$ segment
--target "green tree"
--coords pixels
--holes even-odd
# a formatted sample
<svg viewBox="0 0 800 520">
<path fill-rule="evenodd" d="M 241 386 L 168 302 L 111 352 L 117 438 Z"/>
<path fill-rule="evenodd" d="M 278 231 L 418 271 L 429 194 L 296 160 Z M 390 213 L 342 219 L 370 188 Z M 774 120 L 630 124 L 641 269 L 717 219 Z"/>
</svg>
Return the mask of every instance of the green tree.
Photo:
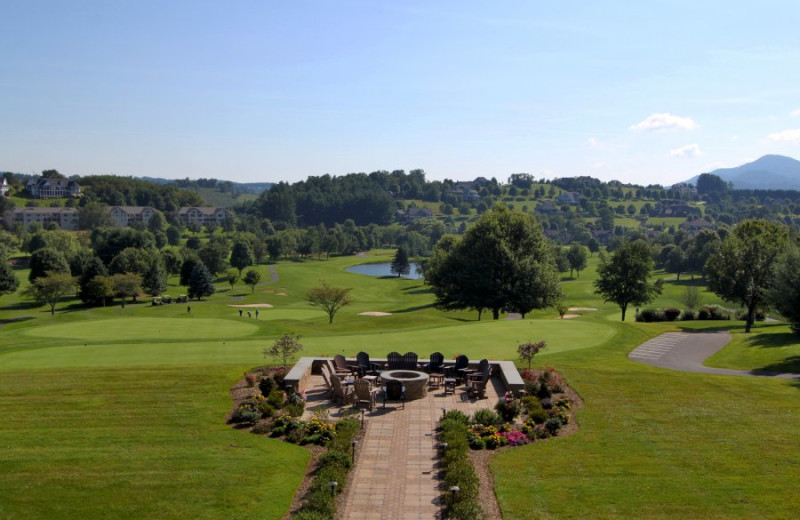
<svg viewBox="0 0 800 520">
<path fill-rule="evenodd" d="M 32 282 L 40 277 L 46 276 L 50 273 L 70 273 L 69 263 L 63 254 L 59 251 L 49 247 L 45 247 L 34 252 L 31 256 L 29 265 L 30 269 L 28 280 Z"/>
<path fill-rule="evenodd" d="M 231 287 L 232 291 L 235 285 L 238 281 L 239 281 L 240 277 L 235 271 L 230 271 L 227 276 L 227 280 Z"/>
<path fill-rule="evenodd" d="M 241 241 L 237 241 L 234 245 L 231 253 L 230 262 L 231 266 L 238 269 L 239 277 L 241 277 L 243 269 L 250 266 L 254 263 L 253 255 L 248 242 L 243 240 Z"/>
<path fill-rule="evenodd" d="M 253 294 L 255 286 L 259 283 L 261 279 L 261 275 L 258 271 L 254 269 L 250 269 L 244 274 L 243 280 L 245 284 L 251 287 L 251 294 Z"/>
<path fill-rule="evenodd" d="M 106 303 L 95 296 L 97 294 L 92 291 L 87 291 L 87 287 L 92 280 L 99 276 L 107 277 L 108 271 L 98 256 L 92 256 L 85 264 L 82 271 L 79 276 L 78 281 L 78 290 L 80 299 L 85 303 L 89 304 Z M 107 295 L 102 295 L 101 298 L 106 298 Z M 113 290 L 112 294 L 108 296 L 113 296 Z"/>
<path fill-rule="evenodd" d="M 594 282 L 596 294 L 600 294 L 604 302 L 613 302 L 620 306 L 622 322 L 624 321 L 628 305 L 640 306 L 648 303 L 661 293 L 662 289 L 661 281 L 652 284 L 649 279 L 653 267 L 653 263 L 648 245 L 641 240 L 627 242 L 614 251 L 609 259 L 601 254 L 598 270 L 598 279 Z"/>
<path fill-rule="evenodd" d="M 97 202 L 89 202 L 78 209 L 78 225 L 81 230 L 90 230 L 102 227 L 110 227 L 115 225 L 114 221 L 107 205 Z"/>
<path fill-rule="evenodd" d="M 54 315 L 54 310 L 56 305 L 62 297 L 74 293 L 75 289 L 75 279 L 67 272 L 48 272 L 44 276 L 40 276 L 34 279 L 31 284 L 26 290 L 26 294 L 32 296 L 35 300 L 46 302 L 50 307 L 51 315 Z"/>
<path fill-rule="evenodd" d="M 796 246 L 792 246 L 779 257 L 775 264 L 773 284 L 768 294 L 768 301 L 774 306 L 776 310 L 790 321 L 792 330 L 800 335 L 800 251 Z"/>
<path fill-rule="evenodd" d="M 228 258 L 230 250 L 226 240 L 211 240 L 198 251 L 198 256 L 210 273 L 215 275 L 226 270 L 228 266 Z"/>
<path fill-rule="evenodd" d="M 131 297 L 133 302 L 136 303 L 136 298 L 142 288 L 142 275 L 135 273 L 118 273 L 111 276 L 114 293 L 121 297 L 122 305 L 123 309 L 125 306 L 127 297 Z"/>
<path fill-rule="evenodd" d="M 709 287 L 715 294 L 726 300 L 740 302 L 747 310 L 747 314 L 745 332 L 749 332 L 753 323 L 756 309 L 767 301 L 766 296 L 771 287 L 773 267 L 778 256 L 784 248 L 787 241 L 788 228 L 762 220 L 747 220 L 737 225 L 711 256 L 706 265 Z"/>
<path fill-rule="evenodd" d="M 299 342 L 300 336 L 298 335 L 284 334 L 274 342 L 270 348 L 264 348 L 263 353 L 264 357 L 272 357 L 280 359 L 283 367 L 287 367 L 289 362 L 294 356 L 297 353 L 303 351 L 303 345 Z"/>
<path fill-rule="evenodd" d="M 85 282 L 80 291 L 81 299 L 86 302 L 100 302 L 105 307 L 108 299 L 113 297 L 115 293 L 113 280 L 110 276 L 98 275 Z"/>
<path fill-rule="evenodd" d="M 174 225 L 170 225 L 166 230 L 166 234 L 169 245 L 175 246 L 179 245 L 181 237 L 181 231 L 178 227 Z"/>
<path fill-rule="evenodd" d="M 390 269 L 391 272 L 399 277 L 407 275 L 410 273 L 410 265 L 408 253 L 405 247 L 401 247 L 397 249 L 394 259 L 391 264 Z"/>
<path fill-rule="evenodd" d="M 587 267 L 587 254 L 586 249 L 584 246 L 577 244 L 573 244 L 568 250 L 566 255 L 570 268 L 570 277 L 572 277 L 573 270 L 577 272 L 579 277 L 581 271 Z"/>
<path fill-rule="evenodd" d="M 145 291 L 152 296 L 158 296 L 166 291 L 167 283 L 167 273 L 163 261 L 159 255 L 154 255 L 151 260 L 151 264 L 147 271 L 144 274 L 142 281 L 142 285 Z"/>
<path fill-rule="evenodd" d="M 680 246 L 674 246 L 669 250 L 664 267 L 666 272 L 671 273 L 675 273 L 678 281 L 680 280 L 680 274 L 686 270 L 688 259 L 686 254 Z"/>
<path fill-rule="evenodd" d="M 492 309 L 493 319 L 498 319 L 501 309 L 508 309 L 524 315 L 534 309 L 552 306 L 561 296 L 553 246 L 543 235 L 541 227 L 532 216 L 498 207 L 484 213 L 466 232 L 461 239 L 454 241 L 449 237 L 442 248 L 440 239 L 425 270 L 426 282 L 433 286 L 437 307 L 445 310 L 464 309 L 477 309 L 479 320 L 484 309 Z"/>
<path fill-rule="evenodd" d="M 165 219 L 163 215 L 160 211 L 155 211 L 153 215 L 150 218 L 147 223 L 147 227 L 151 232 L 155 234 L 162 231 L 165 227 L 166 223 Z"/>
<path fill-rule="evenodd" d="M 5 258 L 2 258 L 0 262 L 0 295 L 11 294 L 15 292 L 19 286 L 19 281 L 10 265 L 7 262 Z"/>
<path fill-rule="evenodd" d="M 324 280 L 321 286 L 310 289 L 307 294 L 306 299 L 312 305 L 317 306 L 324 310 L 328 315 L 329 319 L 329 324 L 332 323 L 337 312 L 343 307 L 353 302 L 349 296 L 351 288 L 330 287 Z"/>
<path fill-rule="evenodd" d="M 194 267 L 191 274 L 188 287 L 188 294 L 190 298 L 195 298 L 199 300 L 203 297 L 207 297 L 213 295 L 216 291 L 213 281 L 212 275 L 203 263 L 199 262 Z"/>
</svg>

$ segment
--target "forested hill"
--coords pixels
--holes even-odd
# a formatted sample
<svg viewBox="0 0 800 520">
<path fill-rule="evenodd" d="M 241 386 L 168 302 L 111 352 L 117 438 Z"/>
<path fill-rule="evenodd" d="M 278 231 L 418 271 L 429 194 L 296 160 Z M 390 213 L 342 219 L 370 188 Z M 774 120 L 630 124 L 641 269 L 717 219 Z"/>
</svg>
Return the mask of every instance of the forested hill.
<svg viewBox="0 0 800 520">
<path fill-rule="evenodd" d="M 76 179 L 80 184 L 84 200 L 101 202 L 109 205 L 150 206 L 161 211 L 170 212 L 184 206 L 201 206 L 206 205 L 202 198 L 197 194 L 171 185 L 165 185 L 127 177 L 121 177 L 109 175 L 94 175 Z"/>
</svg>

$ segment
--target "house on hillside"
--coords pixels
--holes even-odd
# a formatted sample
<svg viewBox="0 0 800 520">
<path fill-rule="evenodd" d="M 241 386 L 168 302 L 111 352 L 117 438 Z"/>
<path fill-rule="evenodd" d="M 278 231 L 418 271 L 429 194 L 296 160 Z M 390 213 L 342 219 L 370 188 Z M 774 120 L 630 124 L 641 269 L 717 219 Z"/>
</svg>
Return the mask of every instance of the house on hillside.
<svg viewBox="0 0 800 520">
<path fill-rule="evenodd" d="M 652 216 L 671 217 L 679 217 L 683 218 L 691 216 L 700 216 L 701 212 L 698 208 L 685 204 L 674 204 L 666 206 L 662 206 L 658 214 Z"/>
<path fill-rule="evenodd" d="M 567 191 L 560 194 L 555 198 L 555 202 L 561 204 L 567 204 L 574 205 L 579 204 L 584 197 L 581 193 L 577 192 L 571 192 Z"/>
<path fill-rule="evenodd" d="M 30 179 L 25 185 L 25 189 L 32 197 L 41 199 L 73 197 L 73 198 L 81 196 L 80 187 L 77 182 L 62 178 L 46 178 L 41 176 L 37 176 Z"/>
<path fill-rule="evenodd" d="M 24 207 L 15 209 L 6 212 L 6 223 L 9 227 L 13 227 L 18 224 L 26 231 L 32 223 L 37 222 L 45 229 L 50 223 L 56 223 L 63 230 L 78 230 L 79 224 L 79 216 L 77 208 L 47 207 Z"/>
<path fill-rule="evenodd" d="M 695 236 L 702 231 L 707 229 L 712 230 L 714 229 L 714 225 L 707 220 L 703 218 L 698 218 L 693 220 L 681 223 L 678 229 L 685 230 L 690 237 L 694 237 Z"/>
<path fill-rule="evenodd" d="M 4 176 L 2 180 L 0 183 L 0 195 L 7 197 L 10 189 L 9 185 L 6 178 Z"/>
<path fill-rule="evenodd" d="M 121 227 L 127 227 L 133 225 L 140 225 L 143 227 L 147 225 L 150 219 L 156 211 L 154 208 L 147 206 L 113 206 L 109 208 L 109 212 L 114 221 L 116 226 Z"/>
<path fill-rule="evenodd" d="M 411 222 L 421 218 L 432 218 L 434 215 L 430 209 L 426 208 L 421 208 L 413 207 L 408 209 L 408 211 L 400 210 L 397 211 L 397 220 L 400 222 Z"/>
<path fill-rule="evenodd" d="M 234 215 L 232 211 L 226 208 L 214 207 L 181 207 L 175 214 L 176 218 L 180 219 L 184 224 L 189 225 L 193 224 L 201 226 L 216 225 L 222 225 L 228 219 L 232 219 Z"/>
</svg>

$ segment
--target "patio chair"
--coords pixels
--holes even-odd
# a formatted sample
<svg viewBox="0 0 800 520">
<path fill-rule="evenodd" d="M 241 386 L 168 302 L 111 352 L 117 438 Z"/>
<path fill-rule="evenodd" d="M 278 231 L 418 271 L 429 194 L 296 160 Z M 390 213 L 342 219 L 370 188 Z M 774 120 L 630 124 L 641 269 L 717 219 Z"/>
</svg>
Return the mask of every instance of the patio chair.
<svg viewBox="0 0 800 520">
<path fill-rule="evenodd" d="M 333 396 L 333 387 L 331 381 L 331 377 L 332 377 L 326 364 L 322 364 L 321 371 L 322 376 L 325 382 L 327 391 L 327 396 L 332 399 Z"/>
<path fill-rule="evenodd" d="M 467 383 L 475 379 L 480 379 L 484 377 L 484 373 L 488 373 L 489 369 L 489 363 L 488 359 L 482 359 L 479 364 L 477 369 L 470 369 L 463 371 L 465 375 Z"/>
<path fill-rule="evenodd" d="M 447 372 L 446 374 L 450 377 L 463 380 L 465 376 L 464 372 L 468 369 L 469 364 L 469 360 L 467 356 L 462 354 L 457 357 L 454 365 L 446 368 Z"/>
<path fill-rule="evenodd" d="M 358 364 L 358 373 L 359 377 L 363 377 L 368 374 L 376 376 L 379 375 L 379 365 L 375 363 L 371 363 L 368 353 L 362 351 L 358 353 L 356 357 Z"/>
<path fill-rule="evenodd" d="M 390 352 L 387 356 L 387 370 L 395 370 L 403 368 L 402 365 L 402 356 L 397 352 Z"/>
<path fill-rule="evenodd" d="M 430 360 L 428 364 L 424 365 L 424 370 L 429 373 L 433 373 L 444 374 L 444 357 L 442 353 L 438 352 L 434 352 L 434 353 L 430 355 Z"/>
<path fill-rule="evenodd" d="M 406 389 L 402 382 L 397 380 L 390 380 L 385 382 L 385 384 L 382 388 L 383 402 L 383 408 L 385 409 L 388 400 L 398 400 L 402 402 L 403 410 L 405 406 L 405 395 Z"/>
<path fill-rule="evenodd" d="M 333 399 L 339 402 L 343 406 L 352 402 L 353 396 L 354 396 L 352 388 L 343 384 L 341 380 L 337 377 L 332 377 L 331 380 L 333 391 Z"/>
<path fill-rule="evenodd" d="M 486 398 L 486 387 L 490 378 L 491 370 L 488 360 L 484 359 L 480 363 L 477 373 L 471 374 L 468 379 L 468 393 L 469 397 L 478 399 L 479 398 Z"/>
<path fill-rule="evenodd" d="M 361 408 L 365 405 L 371 411 L 376 405 L 376 396 L 380 390 L 372 385 L 370 381 L 363 379 L 357 379 L 354 384 L 354 399 L 353 403 L 354 407 Z"/>
<path fill-rule="evenodd" d="M 403 355 L 402 360 L 402 369 L 411 370 L 417 370 L 418 366 L 418 355 L 413 352 L 408 352 Z"/>
<path fill-rule="evenodd" d="M 347 364 L 346 359 L 342 354 L 336 354 L 333 361 L 335 370 L 337 373 L 352 374 L 355 372 L 355 369 Z"/>
</svg>

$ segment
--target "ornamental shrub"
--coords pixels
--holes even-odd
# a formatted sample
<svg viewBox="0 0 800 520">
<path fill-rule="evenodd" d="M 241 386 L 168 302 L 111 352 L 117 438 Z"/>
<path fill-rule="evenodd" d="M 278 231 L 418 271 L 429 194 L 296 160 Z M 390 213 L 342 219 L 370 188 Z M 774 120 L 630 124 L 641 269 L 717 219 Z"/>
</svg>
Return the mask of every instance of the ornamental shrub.
<svg viewBox="0 0 800 520">
<path fill-rule="evenodd" d="M 498 424 L 501 422 L 500 416 L 491 410 L 487 409 L 481 409 L 476 411 L 473 417 L 473 422 L 484 426 L 488 426 Z"/>
<path fill-rule="evenodd" d="M 561 420 L 557 417 L 552 417 L 546 421 L 544 425 L 545 428 L 551 436 L 555 436 L 559 430 L 562 426 Z"/>
<path fill-rule="evenodd" d="M 664 317 L 665 317 L 667 321 L 675 321 L 675 320 L 681 313 L 682 312 L 678 309 L 674 308 L 667 308 L 663 310 Z"/>
<path fill-rule="evenodd" d="M 276 388 L 276 383 L 272 378 L 268 377 L 262 377 L 259 383 L 259 388 L 262 395 L 267 396 Z"/>
<path fill-rule="evenodd" d="M 695 320 L 696 316 L 695 312 L 692 310 L 687 309 L 682 312 L 680 319 L 682 321 L 691 321 Z"/>
</svg>

